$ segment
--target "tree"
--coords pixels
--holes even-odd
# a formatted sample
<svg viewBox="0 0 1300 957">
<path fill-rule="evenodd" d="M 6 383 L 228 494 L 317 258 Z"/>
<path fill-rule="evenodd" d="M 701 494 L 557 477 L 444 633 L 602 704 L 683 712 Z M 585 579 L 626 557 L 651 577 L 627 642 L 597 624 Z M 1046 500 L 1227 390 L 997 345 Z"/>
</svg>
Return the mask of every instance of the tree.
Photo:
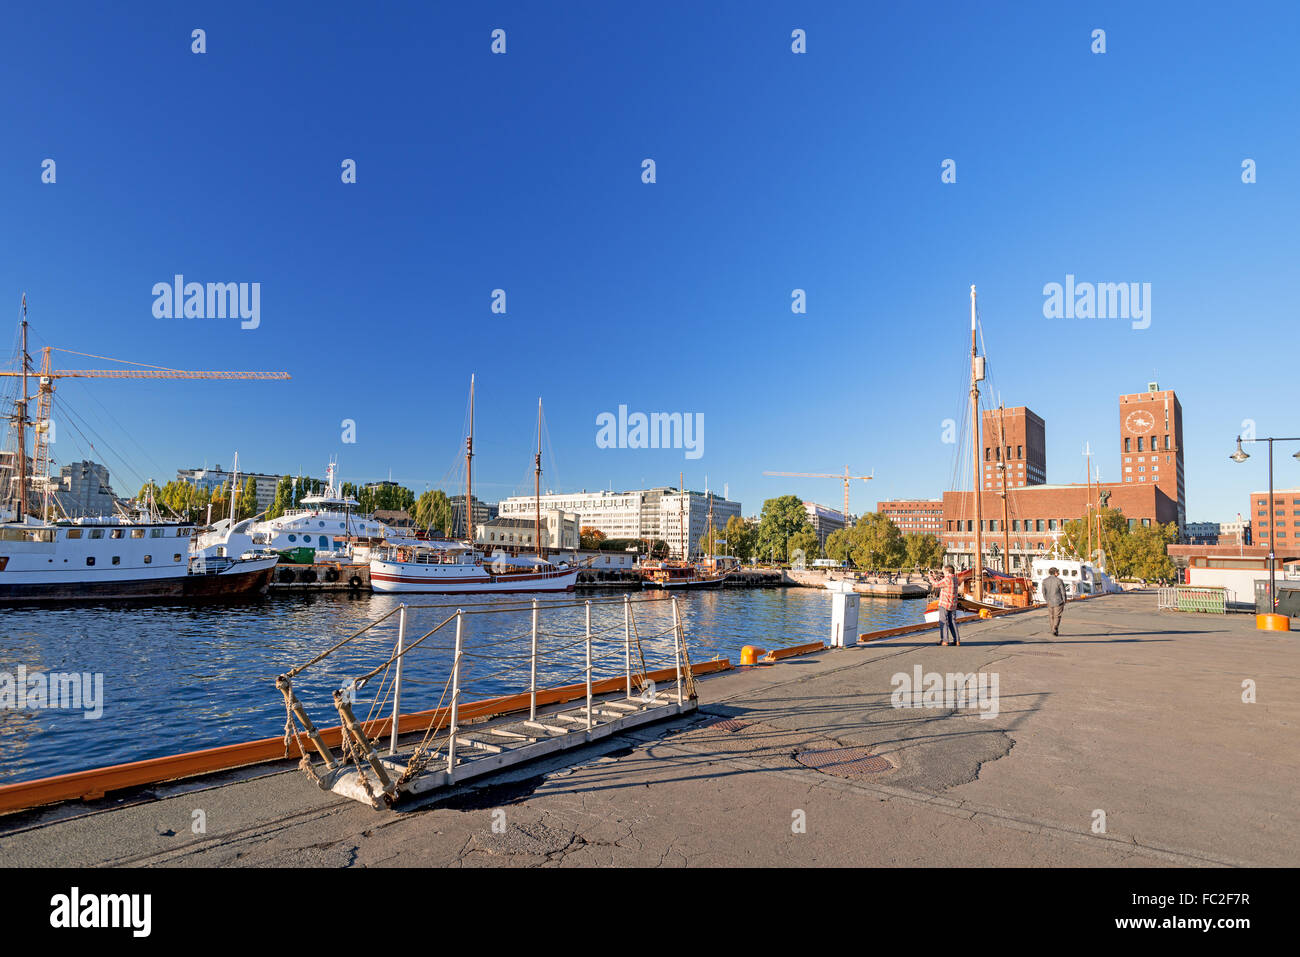
<svg viewBox="0 0 1300 957">
<path fill-rule="evenodd" d="M 272 505 L 268 509 L 266 517 L 269 520 L 282 516 L 293 505 L 293 481 L 291 477 L 286 475 L 281 477 L 277 485 Z"/>
<path fill-rule="evenodd" d="M 874 512 L 864 515 L 854 526 L 851 533 L 852 549 L 851 553 L 854 564 L 861 569 L 881 569 L 900 568 L 905 562 L 905 549 L 901 532 L 888 516 L 883 513 Z"/>
<path fill-rule="evenodd" d="M 605 533 L 591 526 L 582 526 L 580 529 L 580 547 L 584 549 L 600 549 L 601 545 L 606 539 Z"/>
<path fill-rule="evenodd" d="M 1128 520 L 1118 509 L 1102 508 L 1101 513 L 1102 530 L 1099 543 L 1094 519 L 1091 537 L 1091 551 L 1088 525 L 1081 519 L 1068 522 L 1064 525 L 1063 536 L 1066 546 L 1076 554 L 1093 561 L 1099 561 L 1104 556 L 1108 573 L 1118 578 L 1173 578 L 1176 574 L 1175 566 L 1167 553 L 1167 546 L 1177 539 L 1176 523 L 1146 526 Z"/>
<path fill-rule="evenodd" d="M 450 535 L 453 521 L 453 510 L 450 500 L 444 491 L 436 489 L 423 492 L 415 502 L 411 512 L 413 519 L 417 525 L 432 532 L 436 529 L 444 535 Z"/>
<path fill-rule="evenodd" d="M 734 515 L 729 517 L 725 526 L 721 531 L 719 536 L 725 543 L 720 546 L 724 553 L 738 558 L 743 562 L 748 562 L 752 558 L 757 532 L 756 527 L 739 516 Z"/>
<path fill-rule="evenodd" d="M 826 557 L 839 562 L 849 562 L 852 550 L 851 529 L 841 528 L 831 533 L 827 538 L 824 549 Z"/>
<path fill-rule="evenodd" d="M 820 544 L 816 533 L 810 525 L 806 524 L 791 535 L 789 542 L 789 560 L 796 566 L 807 566 L 820 556 Z"/>
<path fill-rule="evenodd" d="M 256 480 L 249 476 L 236 501 L 237 515 L 237 520 L 244 520 L 257 514 Z"/>
<path fill-rule="evenodd" d="M 785 495 L 765 500 L 761 513 L 756 539 L 757 556 L 761 559 L 774 557 L 778 561 L 788 561 L 788 540 L 803 527 L 810 527 L 802 500 L 796 495 Z"/>
<path fill-rule="evenodd" d="M 904 565 L 909 568 L 923 569 L 932 568 L 942 565 L 945 549 L 941 541 L 932 533 L 911 533 L 904 536 Z"/>
</svg>

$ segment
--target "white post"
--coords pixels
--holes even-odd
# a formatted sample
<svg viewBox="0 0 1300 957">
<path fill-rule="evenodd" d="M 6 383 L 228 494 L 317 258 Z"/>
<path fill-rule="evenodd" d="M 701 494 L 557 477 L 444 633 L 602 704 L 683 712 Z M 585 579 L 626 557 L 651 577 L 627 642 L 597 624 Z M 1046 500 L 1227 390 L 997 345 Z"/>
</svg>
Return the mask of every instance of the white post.
<svg viewBox="0 0 1300 957">
<path fill-rule="evenodd" d="M 536 721 L 536 686 L 538 639 L 538 603 L 535 597 L 532 601 L 531 655 L 530 692 L 530 721 Z"/>
<path fill-rule="evenodd" d="M 453 685 L 449 731 L 448 758 L 448 782 L 454 780 L 454 776 L 456 757 L 456 736 L 458 729 L 458 705 L 460 694 L 460 674 L 462 651 L 462 634 L 463 610 L 457 609 L 456 632 L 453 672 Z"/>
<path fill-rule="evenodd" d="M 407 625 L 407 606 L 402 602 L 399 606 L 399 624 L 396 653 L 396 669 L 394 687 L 394 697 L 392 717 L 390 747 L 390 754 L 395 755 L 398 748 L 401 685 L 402 679 L 404 643 Z"/>
<path fill-rule="evenodd" d="M 626 694 L 627 698 L 631 698 L 630 644 L 631 640 L 630 617 L 630 596 L 625 594 L 624 599 L 625 621 L 625 660 L 626 682 Z"/>
<path fill-rule="evenodd" d="M 592 727 L 592 669 L 591 646 L 591 602 L 587 599 L 586 604 L 586 666 L 585 670 L 586 678 L 586 694 L 587 730 L 590 731 Z"/>
<path fill-rule="evenodd" d="M 674 648 L 678 705 L 683 703 L 683 691 L 681 671 L 681 649 L 680 636 L 681 630 L 678 600 L 675 596 L 672 600 L 674 623 Z"/>
</svg>

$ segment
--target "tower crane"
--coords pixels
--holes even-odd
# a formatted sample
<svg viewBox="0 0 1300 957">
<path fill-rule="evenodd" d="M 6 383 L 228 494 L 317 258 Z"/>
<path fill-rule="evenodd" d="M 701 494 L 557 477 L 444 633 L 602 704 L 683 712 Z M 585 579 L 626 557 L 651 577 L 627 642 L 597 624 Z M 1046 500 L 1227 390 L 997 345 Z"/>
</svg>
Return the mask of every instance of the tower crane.
<svg viewBox="0 0 1300 957">
<path fill-rule="evenodd" d="M 771 476 L 830 478 L 838 478 L 843 481 L 844 493 L 844 509 L 843 514 L 846 530 L 849 526 L 849 503 L 850 485 L 852 480 L 859 480 L 868 481 L 874 479 L 874 469 L 872 475 L 864 476 L 855 476 L 850 474 L 850 468 L 846 466 L 842 475 L 835 473 L 813 473 L 774 471 L 764 471 L 764 475 Z"/>
</svg>

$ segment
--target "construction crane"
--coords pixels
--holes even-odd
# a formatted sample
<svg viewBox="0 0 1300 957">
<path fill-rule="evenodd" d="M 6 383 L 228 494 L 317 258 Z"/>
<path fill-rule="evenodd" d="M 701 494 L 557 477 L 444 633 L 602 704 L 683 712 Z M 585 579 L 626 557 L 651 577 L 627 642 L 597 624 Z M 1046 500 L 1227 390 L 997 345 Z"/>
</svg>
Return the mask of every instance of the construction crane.
<svg viewBox="0 0 1300 957">
<path fill-rule="evenodd" d="M 290 380 L 290 374 L 283 372 L 247 371 L 192 371 L 145 365 L 124 360 L 61 349 L 59 351 L 88 358 L 117 362 L 141 367 L 133 370 L 119 369 L 100 370 L 94 369 L 56 370 L 52 368 L 51 353 L 54 347 L 42 348 L 42 366 L 39 376 L 37 415 L 33 430 L 36 434 L 31 474 L 36 477 L 45 475 L 49 465 L 49 426 L 55 378 L 93 378 L 271 380 Z M 21 323 L 23 344 L 18 371 L 0 370 L 0 377 L 22 377 L 24 381 L 23 406 L 26 402 L 26 379 L 36 374 L 30 369 L 30 358 L 26 351 L 26 318 Z M 20 437 L 24 422 L 18 422 Z M 25 474 L 19 479 L 25 487 Z M 25 420 L 25 411 L 20 413 L 20 418 Z M 24 296 L 23 310 L 25 316 L 26 304 Z"/>
<path fill-rule="evenodd" d="M 843 480 L 844 492 L 844 508 L 843 513 L 846 529 L 849 525 L 849 505 L 850 485 L 852 480 L 859 480 L 868 481 L 874 479 L 874 474 L 866 476 L 855 476 L 850 474 L 850 468 L 846 466 L 843 475 L 836 473 L 812 473 L 773 471 L 765 471 L 763 475 L 770 476 L 829 478 L 837 478 Z"/>
</svg>

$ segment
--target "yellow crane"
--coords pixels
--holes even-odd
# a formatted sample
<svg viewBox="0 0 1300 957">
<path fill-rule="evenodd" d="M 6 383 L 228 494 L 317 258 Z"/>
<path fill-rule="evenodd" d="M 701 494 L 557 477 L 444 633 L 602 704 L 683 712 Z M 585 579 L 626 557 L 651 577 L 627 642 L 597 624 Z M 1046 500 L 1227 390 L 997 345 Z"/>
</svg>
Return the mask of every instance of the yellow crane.
<svg viewBox="0 0 1300 957">
<path fill-rule="evenodd" d="M 54 380 L 62 378 L 93 378 L 269 380 L 290 380 L 290 374 L 283 372 L 249 371 L 203 371 L 181 370 L 135 363 L 130 361 L 60 349 L 69 354 L 138 366 L 138 369 L 53 369 L 51 362 L 52 346 L 42 348 L 42 366 L 39 376 L 37 417 L 34 425 L 35 437 L 31 475 L 44 476 L 49 464 L 49 448 L 48 435 L 53 393 L 55 389 Z M 19 475 L 21 510 L 26 512 L 26 478 L 25 443 L 22 436 L 26 422 L 27 378 L 36 377 L 26 350 L 27 322 L 22 320 L 22 347 L 18 371 L 0 370 L 0 377 L 23 377 L 23 389 L 20 401 L 21 409 L 16 416 L 19 440 Z"/>
<path fill-rule="evenodd" d="M 874 479 L 874 474 L 866 476 L 856 476 L 850 474 L 850 468 L 846 466 L 842 475 L 835 473 L 813 473 L 774 471 L 765 471 L 763 475 L 770 476 L 829 478 L 837 478 L 843 480 L 844 492 L 844 508 L 843 513 L 845 524 L 845 529 L 849 527 L 849 500 L 851 480 L 858 480 L 868 481 Z"/>
</svg>

